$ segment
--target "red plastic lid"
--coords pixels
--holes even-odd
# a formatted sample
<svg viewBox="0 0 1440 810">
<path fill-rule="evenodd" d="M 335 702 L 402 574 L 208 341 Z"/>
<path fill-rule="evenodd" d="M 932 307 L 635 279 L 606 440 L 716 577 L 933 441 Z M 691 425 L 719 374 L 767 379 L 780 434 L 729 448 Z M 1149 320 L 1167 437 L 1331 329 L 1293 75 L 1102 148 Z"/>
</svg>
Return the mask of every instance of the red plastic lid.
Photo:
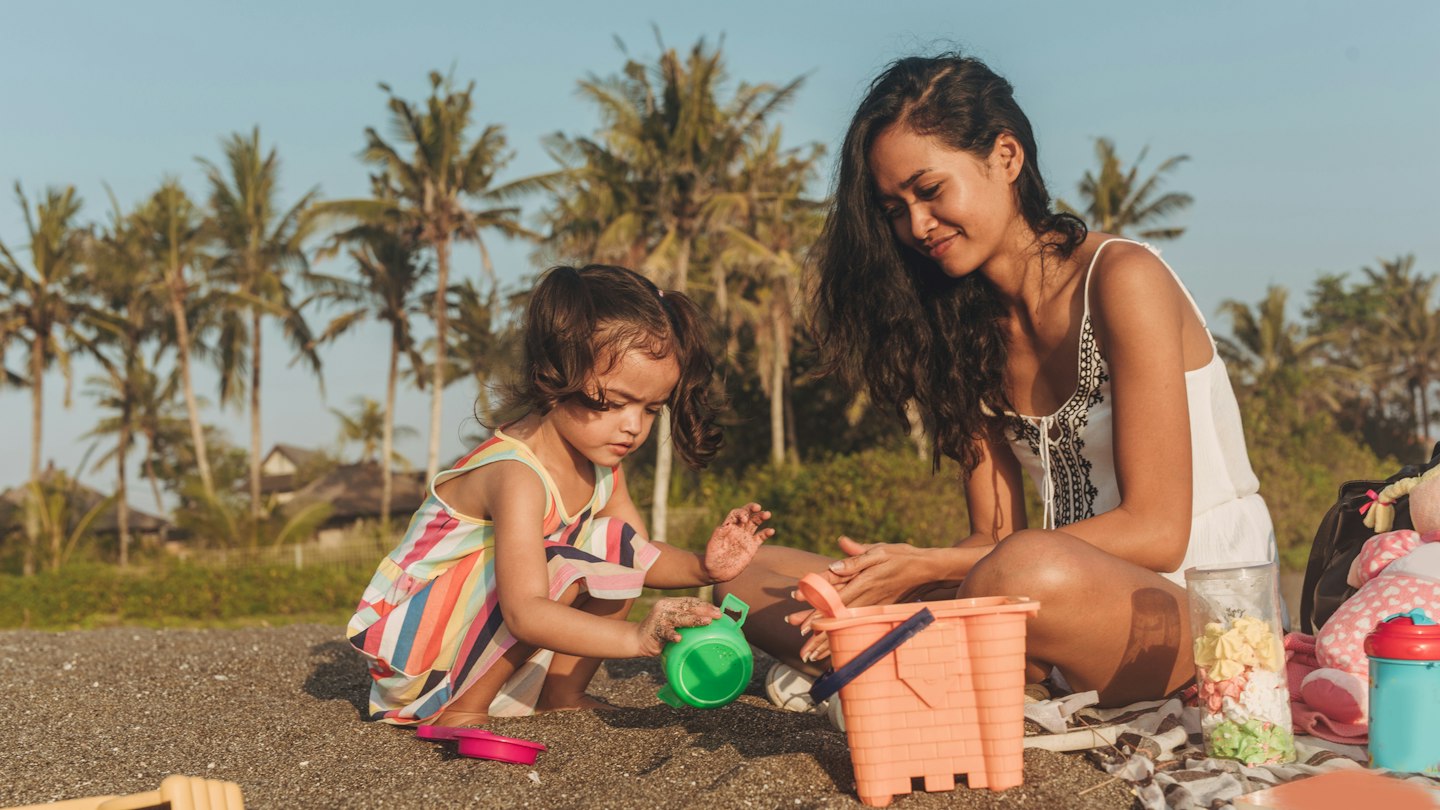
<svg viewBox="0 0 1440 810">
<path fill-rule="evenodd" d="M 1364 650 L 1369 657 L 1404 660 L 1440 660 L 1440 625 L 1431 620 L 1423 609 L 1417 608 L 1410 611 L 1390 616 L 1378 623 L 1373 631 L 1365 637 Z"/>
</svg>

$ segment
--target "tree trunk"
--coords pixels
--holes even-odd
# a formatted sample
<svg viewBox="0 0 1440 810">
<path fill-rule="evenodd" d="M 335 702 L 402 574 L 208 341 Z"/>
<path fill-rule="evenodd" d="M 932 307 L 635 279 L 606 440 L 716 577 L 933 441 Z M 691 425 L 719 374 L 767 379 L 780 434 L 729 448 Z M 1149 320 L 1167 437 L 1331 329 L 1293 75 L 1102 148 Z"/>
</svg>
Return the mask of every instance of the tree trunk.
<svg viewBox="0 0 1440 810">
<path fill-rule="evenodd" d="M 154 439 L 147 437 L 147 445 L 145 458 L 143 464 L 144 474 L 150 484 L 157 508 L 157 514 L 164 516 L 166 512 L 160 487 L 153 465 L 154 451 Z"/>
<path fill-rule="evenodd" d="M 208 459 L 208 455 L 192 379 L 190 357 L 191 344 L 187 318 L 184 309 L 184 292 L 181 281 L 174 279 L 171 284 L 171 308 L 177 331 L 178 354 L 191 437 L 195 447 L 196 463 L 205 493 L 211 499 L 215 499 L 215 490 Z"/>
<path fill-rule="evenodd" d="M 44 346 L 47 336 L 36 334 L 31 349 L 32 436 L 32 444 L 30 464 L 30 481 L 38 481 L 41 473 L 42 442 L 43 430 L 43 375 L 45 355 Z"/>
<path fill-rule="evenodd" d="M 800 462 L 799 450 L 794 403 L 794 384 L 793 375 L 787 374 L 785 382 L 784 403 L 785 425 L 788 457 L 791 463 L 798 466 Z"/>
<path fill-rule="evenodd" d="M 906 403 L 905 410 L 907 421 L 909 425 L 909 437 L 916 448 L 918 456 L 926 461 L 930 460 L 932 443 L 925 428 L 918 406 L 913 399 Z"/>
<path fill-rule="evenodd" d="M 262 313 L 258 309 L 252 312 L 252 377 L 250 389 L 251 433 L 251 445 L 249 477 L 249 485 L 251 500 L 251 514 L 254 519 L 255 532 L 259 532 L 259 520 L 262 516 L 261 499 L 262 428 L 261 423 L 261 378 L 262 364 L 261 360 L 262 338 L 261 334 L 262 320 Z M 252 537 L 252 544 L 258 543 L 259 537 Z"/>
<path fill-rule="evenodd" d="M 37 334 L 31 347 L 32 440 L 30 479 L 32 486 L 38 488 L 41 474 L 41 444 L 43 432 L 43 391 L 44 337 Z M 22 574 L 27 577 L 35 574 L 39 539 L 39 528 L 36 522 L 38 518 L 31 511 L 26 518 L 26 541 L 22 563 Z"/>
<path fill-rule="evenodd" d="M 128 566 L 128 555 L 131 542 L 129 522 L 126 464 L 130 441 L 130 422 L 133 409 L 127 391 L 125 403 L 122 408 L 120 431 L 117 452 L 117 466 L 118 480 L 116 508 L 119 537 L 119 564 L 122 568 Z"/>
<path fill-rule="evenodd" d="M 437 241 L 435 246 L 437 257 L 437 288 L 433 314 L 436 328 L 436 346 L 431 378 L 431 407 L 429 444 L 427 456 L 426 481 L 430 481 L 438 474 L 443 406 L 444 370 L 447 351 L 446 341 L 448 324 L 447 297 L 450 255 L 450 243 L 448 236 Z"/>
<path fill-rule="evenodd" d="M 770 372 L 771 376 L 770 387 L 771 466 L 778 468 L 785 464 L 785 424 L 784 413 L 786 368 L 788 360 L 785 349 L 785 340 L 782 308 L 785 303 L 780 297 L 779 283 L 777 284 L 771 299 L 772 359 Z"/>
<path fill-rule="evenodd" d="M 1423 440 L 1427 443 L 1430 441 L 1430 425 L 1431 421 L 1428 406 L 1428 380 L 1422 375 L 1419 380 L 1420 410 L 1422 421 L 1421 432 Z"/>
<path fill-rule="evenodd" d="M 390 524 L 392 491 L 393 423 L 398 371 L 399 349 L 398 326 L 392 324 L 392 334 L 382 435 L 381 469 L 382 474 L 381 528 L 383 537 L 388 541 L 390 537 Z"/>
<path fill-rule="evenodd" d="M 671 475 L 673 466 L 673 447 L 671 441 L 671 410 L 667 407 L 662 409 L 658 419 L 657 446 L 651 517 L 651 539 L 660 542 L 667 542 L 668 502 Z M 690 249 L 688 238 L 681 241 L 676 266 L 675 291 L 683 293 L 686 287 Z"/>
</svg>

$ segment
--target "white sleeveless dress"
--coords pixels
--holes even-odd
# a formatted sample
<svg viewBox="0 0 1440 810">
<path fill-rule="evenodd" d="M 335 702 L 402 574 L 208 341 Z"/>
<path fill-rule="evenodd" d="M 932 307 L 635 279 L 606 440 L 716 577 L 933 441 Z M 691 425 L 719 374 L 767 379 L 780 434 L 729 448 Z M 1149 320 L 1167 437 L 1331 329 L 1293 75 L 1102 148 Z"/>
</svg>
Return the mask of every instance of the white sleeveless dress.
<svg viewBox="0 0 1440 810">
<path fill-rule="evenodd" d="M 1174 572 L 1162 572 L 1162 576 L 1184 587 L 1183 571 L 1190 566 L 1248 561 L 1273 561 L 1276 557 L 1273 525 L 1247 456 L 1239 410 L 1226 370 L 1211 338 L 1212 358 L 1205 366 L 1185 373 L 1192 449 L 1192 524 L 1184 563 Z M 1043 417 L 1010 414 L 1010 447 L 1035 484 L 1045 507 L 1044 528 L 1057 529 L 1115 508 L 1121 501 L 1114 466 L 1113 407 L 1108 367 L 1098 348 L 1091 323 L 1088 290 L 1096 260 L 1108 244 L 1131 241 L 1113 238 L 1099 245 L 1087 271 L 1084 286 L 1084 311 L 1080 335 L 1077 391 L 1054 413 Z M 1161 262 L 1180 285 L 1204 326 L 1206 318 L 1163 257 Z M 1141 244 L 1159 256 L 1152 246 Z"/>
</svg>

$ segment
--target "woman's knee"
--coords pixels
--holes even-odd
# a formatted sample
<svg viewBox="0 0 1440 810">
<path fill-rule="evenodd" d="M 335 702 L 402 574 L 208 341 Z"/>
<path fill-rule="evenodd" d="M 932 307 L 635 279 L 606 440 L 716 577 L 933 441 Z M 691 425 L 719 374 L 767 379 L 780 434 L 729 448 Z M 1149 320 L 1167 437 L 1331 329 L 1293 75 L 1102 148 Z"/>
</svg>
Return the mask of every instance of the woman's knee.
<svg viewBox="0 0 1440 810">
<path fill-rule="evenodd" d="M 1082 541 L 1056 532 L 1041 530 L 1022 530 L 1007 537 L 975 565 L 963 583 L 961 594 L 967 597 L 996 596 L 1026 596 L 1037 600 L 1054 593 L 1074 583 L 1080 571 L 1073 544 Z"/>
</svg>

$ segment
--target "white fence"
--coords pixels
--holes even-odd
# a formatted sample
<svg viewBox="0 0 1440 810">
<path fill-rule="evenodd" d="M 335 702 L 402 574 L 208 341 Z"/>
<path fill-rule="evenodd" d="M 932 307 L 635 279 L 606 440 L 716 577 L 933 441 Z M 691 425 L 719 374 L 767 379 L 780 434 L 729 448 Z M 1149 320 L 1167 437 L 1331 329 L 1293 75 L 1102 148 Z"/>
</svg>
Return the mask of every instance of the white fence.
<svg viewBox="0 0 1440 810">
<path fill-rule="evenodd" d="M 337 542 L 313 542 L 247 549 L 185 549 L 177 555 L 187 561 L 201 566 L 226 569 L 284 566 L 297 568 L 335 566 L 375 567 L 392 546 L 382 544 L 373 536 L 364 536 Z"/>
</svg>

